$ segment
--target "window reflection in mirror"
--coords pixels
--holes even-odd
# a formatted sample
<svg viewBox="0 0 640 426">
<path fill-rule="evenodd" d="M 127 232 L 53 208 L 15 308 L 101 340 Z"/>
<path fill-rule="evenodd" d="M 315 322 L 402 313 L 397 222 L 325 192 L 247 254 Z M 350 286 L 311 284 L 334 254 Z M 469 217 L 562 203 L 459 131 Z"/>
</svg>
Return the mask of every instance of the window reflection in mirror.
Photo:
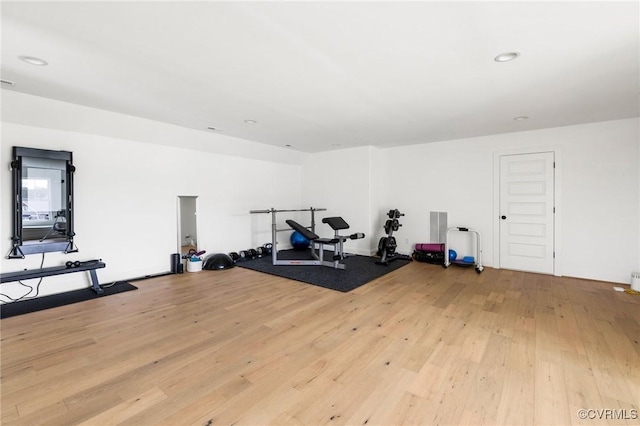
<svg viewBox="0 0 640 426">
<path fill-rule="evenodd" d="M 31 241 L 59 240 L 66 241 L 66 227 L 67 223 L 65 201 L 67 197 L 66 190 L 66 162 L 62 160 L 57 160 L 27 157 L 23 157 L 22 166 L 23 167 L 21 184 L 22 194 L 22 234 L 23 244 L 27 244 Z"/>
<path fill-rule="evenodd" d="M 187 254 L 192 250 L 198 252 L 197 222 L 197 196 L 178 196 L 178 249 L 183 255 Z"/>
<path fill-rule="evenodd" d="M 7 257 L 11 259 L 22 258 L 27 254 L 61 251 L 67 253 L 76 251 L 73 241 L 75 234 L 73 230 L 73 176 L 75 169 L 72 163 L 72 153 L 67 151 L 57 151 L 19 147 L 14 147 L 11 168 L 13 176 L 13 228 L 12 248 Z"/>
</svg>

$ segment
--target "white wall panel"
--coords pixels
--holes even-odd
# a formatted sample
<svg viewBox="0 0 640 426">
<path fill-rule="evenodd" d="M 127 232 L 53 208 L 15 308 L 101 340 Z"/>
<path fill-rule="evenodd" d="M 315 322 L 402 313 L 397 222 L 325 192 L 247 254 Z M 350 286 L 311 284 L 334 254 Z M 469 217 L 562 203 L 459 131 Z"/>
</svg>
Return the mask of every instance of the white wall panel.
<svg viewBox="0 0 640 426">
<path fill-rule="evenodd" d="M 517 150 L 539 150 L 554 146 L 562 150 L 561 197 L 563 275 L 628 283 L 631 270 L 638 267 L 640 248 L 638 237 L 640 232 L 639 207 L 639 119 L 622 120 L 426 144 L 385 150 L 383 156 L 386 160 L 386 196 L 380 210 L 395 205 L 406 213 L 401 230 L 397 234 L 400 251 L 409 251 L 413 242 L 421 242 L 427 235 L 429 211 L 447 211 L 449 215 L 449 226 L 466 226 L 479 230 L 483 238 L 484 264 L 492 267 L 496 250 L 491 238 L 496 220 L 493 216 L 493 152 Z"/>
<path fill-rule="evenodd" d="M 298 204 L 300 199 L 300 165 L 272 162 L 95 135 L 7 123 L 3 123 L 0 151 L 3 164 L 1 206 L 11 206 L 11 175 L 7 168 L 13 146 L 73 151 L 75 168 L 75 241 L 80 251 L 74 254 L 48 253 L 45 257 L 45 266 L 58 266 L 69 260 L 103 259 L 108 267 L 97 272 L 102 283 L 165 272 L 170 269 L 170 254 L 177 250 L 177 195 L 198 195 L 198 246 L 210 253 L 236 251 L 253 247 L 270 241 L 269 228 L 264 233 L 254 227 L 248 210 L 265 206 Z M 5 208 L 2 213 L 0 234 L 3 259 L 0 264 L 3 271 L 39 268 L 41 255 L 30 255 L 21 260 L 8 260 L 3 257 L 9 252 L 12 227 L 10 211 Z M 45 278 L 41 287 L 41 296 L 88 286 L 88 278 L 81 274 L 70 274 Z M 17 298 L 24 291 L 15 284 L 3 284 L 3 292 Z"/>
</svg>

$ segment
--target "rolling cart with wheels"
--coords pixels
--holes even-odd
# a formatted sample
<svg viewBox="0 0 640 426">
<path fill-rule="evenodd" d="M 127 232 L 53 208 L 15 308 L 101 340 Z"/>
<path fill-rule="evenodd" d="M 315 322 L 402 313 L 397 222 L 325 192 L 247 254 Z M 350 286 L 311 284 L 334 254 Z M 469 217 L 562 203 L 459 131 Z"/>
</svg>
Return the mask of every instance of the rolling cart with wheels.
<svg viewBox="0 0 640 426">
<path fill-rule="evenodd" d="M 479 232 L 471 228 L 461 227 L 453 227 L 447 229 L 447 236 L 445 242 L 445 254 L 444 267 L 447 268 L 451 263 L 461 266 L 475 266 L 476 273 L 481 273 L 483 270 L 481 255 L 482 255 L 481 242 L 481 237 Z M 449 232 L 467 232 L 473 235 L 475 235 L 477 252 L 473 262 L 467 262 L 463 260 L 451 260 L 449 257 Z"/>
</svg>

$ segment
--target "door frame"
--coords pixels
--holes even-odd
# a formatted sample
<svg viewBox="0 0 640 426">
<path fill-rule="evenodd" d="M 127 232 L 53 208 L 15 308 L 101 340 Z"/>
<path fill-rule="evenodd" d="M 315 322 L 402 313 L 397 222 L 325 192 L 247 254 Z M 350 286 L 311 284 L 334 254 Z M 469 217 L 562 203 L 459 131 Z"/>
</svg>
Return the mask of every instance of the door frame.
<svg viewBox="0 0 640 426">
<path fill-rule="evenodd" d="M 554 251 L 555 255 L 554 260 L 553 275 L 558 276 L 562 276 L 562 214 L 561 199 L 562 166 L 561 149 L 557 146 L 547 146 L 549 147 L 531 148 L 506 149 L 494 151 L 493 192 L 493 244 L 494 268 L 500 269 L 500 156 L 546 153 L 550 152 L 554 153 L 555 168 L 554 173 L 554 204 L 555 208 L 554 223 Z"/>
</svg>

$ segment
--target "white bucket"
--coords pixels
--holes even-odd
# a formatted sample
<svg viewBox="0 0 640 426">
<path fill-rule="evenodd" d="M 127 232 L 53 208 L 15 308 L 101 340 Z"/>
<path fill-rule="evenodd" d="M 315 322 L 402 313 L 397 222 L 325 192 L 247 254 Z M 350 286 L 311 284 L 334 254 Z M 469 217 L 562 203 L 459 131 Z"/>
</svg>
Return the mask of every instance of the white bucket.
<svg viewBox="0 0 640 426">
<path fill-rule="evenodd" d="M 640 293 L 640 272 L 633 272 L 631 275 L 631 289 L 635 291 L 639 291 Z"/>
<path fill-rule="evenodd" d="M 187 272 L 200 272 L 202 269 L 202 260 L 195 261 L 189 260 L 185 263 L 187 263 Z"/>
</svg>

